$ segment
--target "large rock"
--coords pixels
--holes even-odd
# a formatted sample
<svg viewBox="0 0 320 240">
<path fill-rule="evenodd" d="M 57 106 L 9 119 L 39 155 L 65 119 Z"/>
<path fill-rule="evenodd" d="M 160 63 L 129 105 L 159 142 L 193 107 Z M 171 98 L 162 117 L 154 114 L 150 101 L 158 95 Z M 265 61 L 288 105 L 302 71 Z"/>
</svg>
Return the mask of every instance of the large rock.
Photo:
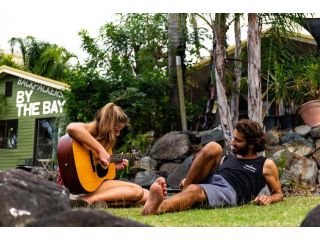
<svg viewBox="0 0 320 240">
<path fill-rule="evenodd" d="M 316 183 L 317 178 L 318 170 L 316 162 L 312 159 L 310 159 L 294 154 L 293 153 L 291 159 L 289 159 L 289 165 L 290 167 L 284 170 L 280 179 L 282 184 L 287 184 L 293 181 L 298 184 L 304 184 L 314 186 Z"/>
<path fill-rule="evenodd" d="M 156 172 L 152 171 L 142 171 L 137 173 L 134 179 L 134 183 L 135 183 L 141 186 L 142 187 L 148 188 L 152 185 L 159 176 Z"/>
<path fill-rule="evenodd" d="M 56 214 L 57 215 L 49 215 L 45 218 L 38 220 L 27 225 L 33 227 L 146 227 L 149 225 L 145 225 L 138 222 L 120 217 L 114 216 L 110 214 L 105 212 L 92 209 L 76 209 Z"/>
<path fill-rule="evenodd" d="M 201 132 L 198 133 L 198 136 L 202 138 L 201 139 L 200 145 L 204 146 L 205 145 L 210 142 L 215 141 L 213 142 L 217 142 L 221 145 L 224 146 L 224 138 L 223 133 L 221 127 L 216 127 L 215 129 Z"/>
<path fill-rule="evenodd" d="M 71 209 L 69 199 L 69 191 L 65 188 L 60 187 L 56 184 L 50 181 L 44 179 L 32 173 L 18 169 L 12 169 L 10 170 L 0 171 L 0 218 L 0 226 L 22 226 L 38 219 L 47 217 L 58 213 L 66 211 Z"/>
<path fill-rule="evenodd" d="M 289 159 L 292 158 L 292 153 L 286 149 L 281 149 L 283 150 L 278 151 L 273 154 L 271 158 L 276 164 L 279 170 L 280 171 L 281 171 L 286 168 L 289 169 L 290 165 L 289 164 Z"/>
<path fill-rule="evenodd" d="M 313 153 L 312 157 L 316 162 L 319 169 L 320 169 L 320 148 L 319 150 Z"/>
<path fill-rule="evenodd" d="M 143 171 L 152 171 L 156 170 L 157 166 L 157 161 L 153 159 L 148 156 L 146 156 L 144 157 L 138 161 L 135 161 L 133 166 L 131 167 L 130 168 L 130 175 L 134 175 L 135 176 L 138 172 Z"/>
<path fill-rule="evenodd" d="M 169 161 L 178 159 L 182 158 L 189 152 L 190 146 L 190 141 L 188 135 L 184 134 L 179 134 L 181 133 L 177 131 L 173 131 L 166 134 L 155 143 L 151 149 L 149 155 L 152 159 Z"/>
<path fill-rule="evenodd" d="M 265 135 L 266 135 L 266 143 L 270 145 L 275 145 L 279 144 L 280 140 L 279 133 L 275 130 L 269 130 L 271 131 L 267 131 Z"/>
<path fill-rule="evenodd" d="M 311 131 L 311 127 L 310 127 L 307 125 L 301 125 L 296 127 L 295 128 L 295 132 L 304 137 L 308 135 Z"/>
<path fill-rule="evenodd" d="M 319 139 L 320 137 L 320 125 L 319 125 L 312 127 L 311 132 L 311 136 L 315 139 Z"/>
<path fill-rule="evenodd" d="M 176 163 L 164 163 L 164 165 L 163 163 L 159 169 L 160 175 L 164 177 L 166 177 L 173 172 L 174 172 L 175 169 L 181 165 L 182 164 Z"/>
<path fill-rule="evenodd" d="M 290 144 L 290 145 L 294 144 L 307 146 L 312 148 L 314 147 L 314 143 L 309 141 L 300 135 L 295 132 L 291 131 L 290 131 L 286 133 L 285 133 L 283 137 L 281 139 L 282 144 Z"/>
<path fill-rule="evenodd" d="M 297 145 L 297 144 L 295 145 L 286 145 L 286 149 L 291 153 L 296 154 L 300 156 L 304 156 L 310 154 L 313 150 L 313 148 L 307 146 L 301 145 Z"/>
<path fill-rule="evenodd" d="M 179 188 L 180 183 L 183 178 L 185 178 L 191 166 L 192 162 L 193 156 L 189 156 L 191 157 L 186 158 L 184 162 L 177 167 L 172 173 L 168 175 L 167 180 L 167 184 L 171 187 L 175 188 Z"/>
</svg>

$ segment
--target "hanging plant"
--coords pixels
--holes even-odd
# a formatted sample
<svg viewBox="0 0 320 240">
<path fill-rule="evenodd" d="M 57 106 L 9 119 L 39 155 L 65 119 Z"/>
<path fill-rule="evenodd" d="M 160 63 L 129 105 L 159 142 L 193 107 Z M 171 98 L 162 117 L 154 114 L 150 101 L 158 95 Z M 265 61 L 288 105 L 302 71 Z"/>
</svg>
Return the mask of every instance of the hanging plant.
<svg viewBox="0 0 320 240">
<path fill-rule="evenodd" d="M 0 116 L 1 116 L 6 112 L 7 108 L 7 103 L 6 96 L 2 94 L 0 94 Z"/>
</svg>

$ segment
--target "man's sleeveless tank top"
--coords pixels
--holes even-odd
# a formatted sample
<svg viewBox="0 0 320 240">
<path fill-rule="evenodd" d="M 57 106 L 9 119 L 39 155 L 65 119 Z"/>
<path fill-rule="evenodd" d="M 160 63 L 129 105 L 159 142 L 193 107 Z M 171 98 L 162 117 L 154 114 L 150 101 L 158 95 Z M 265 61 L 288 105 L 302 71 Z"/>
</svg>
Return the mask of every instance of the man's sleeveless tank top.
<svg viewBox="0 0 320 240">
<path fill-rule="evenodd" d="M 219 167 L 215 173 L 220 175 L 226 179 L 235 190 L 237 194 L 237 200 L 238 204 L 242 204 L 247 203 L 254 199 L 265 185 L 265 181 L 263 175 L 263 167 L 266 157 L 260 156 L 254 159 L 238 159 L 237 156 L 232 154 L 225 157 L 223 163 Z"/>
</svg>

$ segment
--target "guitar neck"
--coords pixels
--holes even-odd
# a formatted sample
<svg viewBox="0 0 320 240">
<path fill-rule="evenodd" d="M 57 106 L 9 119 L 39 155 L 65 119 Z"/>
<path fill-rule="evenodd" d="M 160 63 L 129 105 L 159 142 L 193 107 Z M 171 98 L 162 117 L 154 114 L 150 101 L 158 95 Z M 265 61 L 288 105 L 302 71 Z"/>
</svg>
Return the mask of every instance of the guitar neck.
<svg viewBox="0 0 320 240">
<path fill-rule="evenodd" d="M 136 158 L 136 154 L 112 154 L 110 157 L 110 162 L 116 163 L 121 161 L 122 159 L 135 160 Z"/>
</svg>

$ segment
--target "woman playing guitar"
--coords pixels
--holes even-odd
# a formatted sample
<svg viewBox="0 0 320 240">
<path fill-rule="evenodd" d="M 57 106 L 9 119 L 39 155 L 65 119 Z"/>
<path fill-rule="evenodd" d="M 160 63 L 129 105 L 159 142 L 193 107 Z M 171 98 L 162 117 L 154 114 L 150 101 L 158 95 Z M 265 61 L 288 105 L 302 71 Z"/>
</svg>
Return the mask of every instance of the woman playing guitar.
<svg viewBox="0 0 320 240">
<path fill-rule="evenodd" d="M 93 121 L 89 123 L 85 123 L 75 122 L 68 125 L 66 130 L 69 136 L 77 142 L 96 153 L 99 163 L 106 168 L 108 168 L 109 164 L 115 164 L 115 170 L 123 170 L 128 164 L 127 160 L 122 160 L 116 163 L 110 163 L 111 157 L 108 151 L 111 152 L 113 146 L 115 145 L 116 139 L 120 134 L 121 130 L 129 126 L 129 119 L 120 107 L 112 103 L 108 103 L 96 113 Z M 103 180 L 93 192 L 86 192 L 80 195 L 80 199 L 90 204 L 103 201 L 103 202 L 124 206 L 128 204 L 144 204 L 148 196 L 149 192 L 138 185 L 133 183 L 116 180 Z M 58 145 L 58 149 L 59 167 L 62 174 L 58 173 L 57 184 L 63 185 L 64 176 L 61 167 L 65 167 L 61 163 L 61 156 L 59 156 L 59 143 Z M 89 167 L 88 172 L 93 170 Z"/>
</svg>

